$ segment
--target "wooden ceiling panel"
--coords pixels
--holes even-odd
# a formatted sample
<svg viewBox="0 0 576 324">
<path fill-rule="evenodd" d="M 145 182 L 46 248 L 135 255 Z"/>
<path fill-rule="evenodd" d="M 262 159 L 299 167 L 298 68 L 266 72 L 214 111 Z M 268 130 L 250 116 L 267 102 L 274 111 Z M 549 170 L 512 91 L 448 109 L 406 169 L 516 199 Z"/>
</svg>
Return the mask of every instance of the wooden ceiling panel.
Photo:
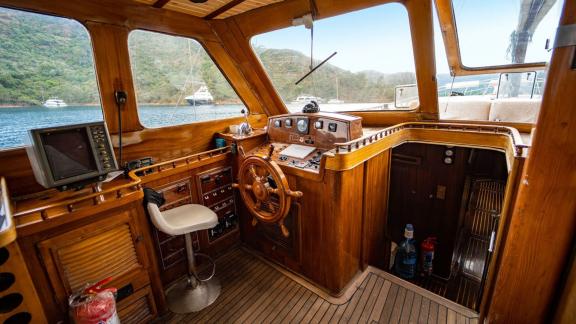
<svg viewBox="0 0 576 324">
<path fill-rule="evenodd" d="M 162 6 L 165 9 L 191 15 L 198 17 L 205 17 L 232 2 L 240 2 L 237 0 L 209 0 L 204 3 L 194 3 L 189 0 L 170 0 Z M 245 0 L 227 10 L 216 17 L 217 19 L 221 19 L 236 15 L 250 10 L 271 4 L 283 1 L 284 0 Z M 134 1 L 152 6 L 159 0 L 134 0 Z"/>
<path fill-rule="evenodd" d="M 249 11 L 257 8 L 275 3 L 281 2 L 284 0 L 247 0 L 216 17 L 216 19 L 222 19 Z"/>
</svg>

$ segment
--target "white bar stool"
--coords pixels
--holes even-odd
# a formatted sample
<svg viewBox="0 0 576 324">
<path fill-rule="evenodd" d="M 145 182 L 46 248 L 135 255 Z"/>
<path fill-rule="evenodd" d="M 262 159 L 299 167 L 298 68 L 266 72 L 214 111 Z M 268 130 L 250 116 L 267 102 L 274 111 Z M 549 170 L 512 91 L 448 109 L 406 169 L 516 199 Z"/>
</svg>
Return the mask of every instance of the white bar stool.
<svg viewBox="0 0 576 324">
<path fill-rule="evenodd" d="M 210 209 L 202 205 L 192 204 L 183 205 L 160 213 L 159 207 L 153 203 L 148 203 L 147 206 L 152 222 L 158 230 L 170 235 L 184 235 L 185 239 L 188 265 L 188 276 L 187 280 L 180 281 L 167 291 L 167 301 L 169 309 L 175 313 L 187 313 L 200 311 L 211 304 L 216 300 L 220 293 L 221 288 L 219 280 L 214 276 L 215 272 L 215 263 L 210 257 L 204 254 L 197 253 L 196 256 L 203 256 L 210 260 L 213 266 L 211 275 L 207 278 L 203 279 L 199 278 L 196 270 L 195 257 L 190 233 L 215 227 L 218 223 L 217 215 Z"/>
</svg>

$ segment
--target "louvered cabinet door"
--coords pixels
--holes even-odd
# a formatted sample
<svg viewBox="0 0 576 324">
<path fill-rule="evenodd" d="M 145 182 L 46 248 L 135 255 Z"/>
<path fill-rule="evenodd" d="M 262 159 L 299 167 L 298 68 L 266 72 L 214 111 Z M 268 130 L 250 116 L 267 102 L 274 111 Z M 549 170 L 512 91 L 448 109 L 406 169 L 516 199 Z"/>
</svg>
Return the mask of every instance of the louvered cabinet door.
<svg viewBox="0 0 576 324">
<path fill-rule="evenodd" d="M 38 246 L 58 303 L 63 311 L 66 311 L 68 296 L 81 289 L 88 283 L 94 283 L 112 276 L 113 280 L 108 286 L 120 288 L 129 286 L 129 290 L 134 292 L 149 286 L 150 282 L 147 270 L 148 260 L 140 231 L 131 210 L 117 212 L 101 220 L 40 242 Z"/>
</svg>

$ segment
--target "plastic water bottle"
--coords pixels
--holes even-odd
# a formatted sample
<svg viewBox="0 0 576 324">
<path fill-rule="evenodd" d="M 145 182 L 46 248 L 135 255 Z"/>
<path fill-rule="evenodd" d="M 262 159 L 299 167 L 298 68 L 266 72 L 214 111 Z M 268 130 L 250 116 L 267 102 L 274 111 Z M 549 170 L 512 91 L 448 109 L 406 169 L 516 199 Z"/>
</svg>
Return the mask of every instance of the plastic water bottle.
<svg viewBox="0 0 576 324">
<path fill-rule="evenodd" d="M 417 268 L 417 256 L 415 242 L 413 235 L 414 230 L 412 224 L 406 224 L 404 235 L 405 239 L 400 243 L 395 259 L 395 264 L 394 269 L 396 273 L 402 278 L 407 279 L 411 279 L 415 277 Z"/>
</svg>

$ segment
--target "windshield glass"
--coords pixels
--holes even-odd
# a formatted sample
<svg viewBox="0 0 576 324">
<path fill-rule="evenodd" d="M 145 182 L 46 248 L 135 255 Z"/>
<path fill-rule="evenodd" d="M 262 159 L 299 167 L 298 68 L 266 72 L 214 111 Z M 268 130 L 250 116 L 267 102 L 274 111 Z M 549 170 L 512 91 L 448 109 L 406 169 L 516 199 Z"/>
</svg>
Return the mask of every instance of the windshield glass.
<svg viewBox="0 0 576 324">
<path fill-rule="evenodd" d="M 408 16 L 405 7 L 399 4 L 387 4 L 326 19 L 315 21 L 313 29 L 313 61 L 311 65 L 311 30 L 301 26 L 291 27 L 259 35 L 252 38 L 252 46 L 276 89 L 290 111 L 300 111 L 307 102 L 314 100 L 319 103 L 322 111 L 392 110 L 414 108 L 418 106 L 418 95 L 411 96 L 409 101 L 399 106 L 394 106 L 395 86 L 416 83 L 415 70 Z M 297 85 L 295 83 L 314 67 L 334 53 L 338 53 Z"/>
<path fill-rule="evenodd" d="M 477 67 L 527 63 L 548 62 L 552 53 L 545 49 L 547 38 L 553 43 L 563 0 L 485 0 L 481 1 L 467 0 L 453 0 L 453 6 L 457 31 L 462 64 L 469 67 Z"/>
<path fill-rule="evenodd" d="M 138 30 L 130 32 L 128 41 L 133 74 L 138 103 L 138 112 L 140 120 L 145 127 L 161 127 L 185 124 L 194 122 L 229 118 L 241 116 L 241 111 L 246 108 L 239 97 L 199 42 L 189 38 L 173 36 L 160 33 Z"/>
</svg>

